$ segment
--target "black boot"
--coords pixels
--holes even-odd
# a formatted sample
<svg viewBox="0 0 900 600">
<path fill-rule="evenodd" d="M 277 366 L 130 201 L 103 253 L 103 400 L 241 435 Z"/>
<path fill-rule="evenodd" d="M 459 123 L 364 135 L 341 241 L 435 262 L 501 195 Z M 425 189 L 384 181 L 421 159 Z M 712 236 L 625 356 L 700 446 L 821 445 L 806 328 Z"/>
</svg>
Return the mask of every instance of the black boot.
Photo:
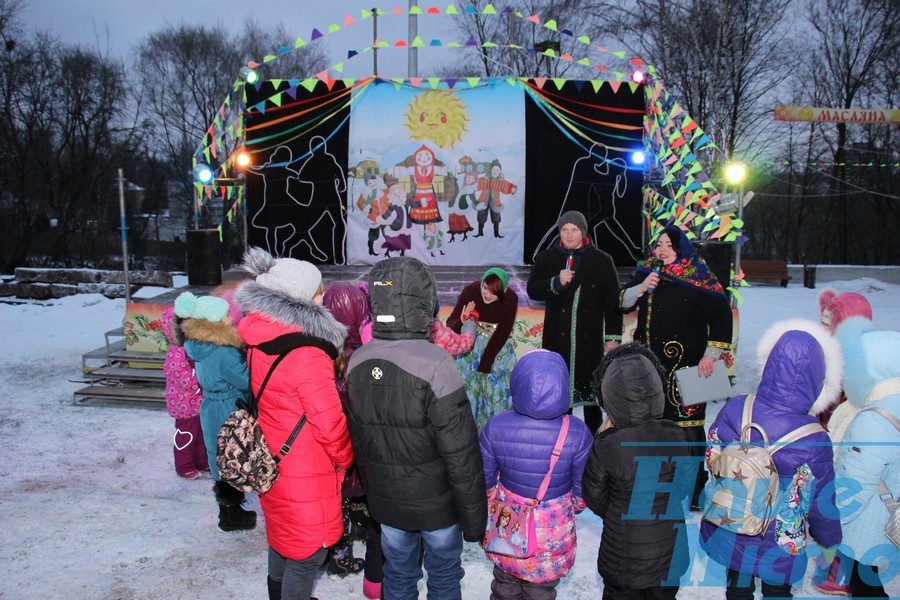
<svg viewBox="0 0 900 600">
<path fill-rule="evenodd" d="M 250 530 L 255 529 L 257 516 L 254 511 L 244 510 L 241 506 L 245 498 L 244 493 L 221 481 L 214 483 L 214 490 L 219 507 L 219 519 L 218 528 L 224 532 Z"/>
<path fill-rule="evenodd" d="M 473 238 L 478 237 L 482 237 L 483 235 L 484 224 L 479 222 L 478 227 L 478 233 L 474 235 L 473 234 Z"/>
<path fill-rule="evenodd" d="M 351 539 L 366 542 L 368 538 L 368 530 L 371 520 L 365 499 L 361 498 L 352 499 L 349 503 L 350 533 Z"/>
<path fill-rule="evenodd" d="M 269 576 L 267 578 L 267 582 L 268 596 L 269 600 L 281 600 L 282 585 L 282 581 L 275 581 Z"/>
<path fill-rule="evenodd" d="M 349 498 L 342 498 L 342 514 L 344 530 L 340 540 L 331 548 L 326 565 L 326 572 L 333 575 L 344 576 L 362 571 L 364 567 L 365 561 L 354 557 L 353 552 L 353 540 L 351 536 L 351 511 Z"/>
<path fill-rule="evenodd" d="M 495 223 L 493 224 L 494 234 L 495 238 L 504 238 L 505 236 L 500 235 L 499 230 L 499 223 Z"/>
</svg>

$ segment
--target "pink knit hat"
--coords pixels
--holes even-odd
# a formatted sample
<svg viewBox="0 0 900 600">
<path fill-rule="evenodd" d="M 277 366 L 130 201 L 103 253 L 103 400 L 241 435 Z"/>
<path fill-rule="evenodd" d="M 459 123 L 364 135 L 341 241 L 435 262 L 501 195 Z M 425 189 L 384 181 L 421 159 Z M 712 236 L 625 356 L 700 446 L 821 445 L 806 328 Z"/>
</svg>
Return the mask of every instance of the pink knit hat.
<svg viewBox="0 0 900 600">
<path fill-rule="evenodd" d="M 867 299 L 860 294 L 852 292 L 838 294 L 833 290 L 827 289 L 822 291 L 818 297 L 822 324 L 829 328 L 832 334 L 840 323 L 849 317 L 860 316 L 872 321 L 872 309 Z"/>
</svg>

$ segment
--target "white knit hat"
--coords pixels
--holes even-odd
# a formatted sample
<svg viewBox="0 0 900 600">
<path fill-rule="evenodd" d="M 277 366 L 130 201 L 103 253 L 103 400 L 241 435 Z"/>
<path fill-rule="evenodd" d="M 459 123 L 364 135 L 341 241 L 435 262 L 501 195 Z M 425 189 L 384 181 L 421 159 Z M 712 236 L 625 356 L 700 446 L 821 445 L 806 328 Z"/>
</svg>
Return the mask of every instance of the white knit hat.
<svg viewBox="0 0 900 600">
<path fill-rule="evenodd" d="M 319 289 L 322 279 L 320 271 L 312 263 L 291 258 L 274 258 L 267 252 L 260 248 L 253 247 L 245 254 L 243 268 L 254 276 L 257 283 L 265 288 L 282 293 L 294 299 L 309 301 L 313 299 Z"/>
</svg>

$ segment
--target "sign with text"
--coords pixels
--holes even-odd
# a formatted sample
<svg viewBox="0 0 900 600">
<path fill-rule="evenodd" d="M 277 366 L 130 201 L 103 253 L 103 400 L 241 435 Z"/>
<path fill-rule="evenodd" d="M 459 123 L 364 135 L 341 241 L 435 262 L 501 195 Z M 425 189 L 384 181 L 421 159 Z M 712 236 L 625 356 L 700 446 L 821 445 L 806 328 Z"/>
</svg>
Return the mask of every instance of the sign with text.
<svg viewBox="0 0 900 600">
<path fill-rule="evenodd" d="M 774 117 L 775 121 L 825 122 L 871 124 L 900 124 L 900 110 L 894 109 L 824 108 L 792 106 L 776 104 Z"/>
</svg>

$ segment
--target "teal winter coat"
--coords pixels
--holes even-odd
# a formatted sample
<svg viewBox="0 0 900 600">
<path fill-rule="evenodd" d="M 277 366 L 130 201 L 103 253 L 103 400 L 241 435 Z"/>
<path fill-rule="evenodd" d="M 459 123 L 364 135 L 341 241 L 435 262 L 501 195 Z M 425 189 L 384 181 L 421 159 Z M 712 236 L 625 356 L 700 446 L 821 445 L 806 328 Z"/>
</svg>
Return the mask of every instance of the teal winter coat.
<svg viewBox="0 0 900 600">
<path fill-rule="evenodd" d="M 249 387 L 249 376 L 242 341 L 235 328 L 229 323 L 208 321 L 200 319 L 185 319 L 182 324 L 185 340 L 184 347 L 187 354 L 195 363 L 195 374 L 204 394 L 204 401 L 201 405 L 200 416 L 204 440 L 207 450 L 211 475 L 215 481 L 219 479 L 216 464 L 217 434 L 227 418 L 237 407 L 237 401 L 248 397 Z"/>
</svg>

